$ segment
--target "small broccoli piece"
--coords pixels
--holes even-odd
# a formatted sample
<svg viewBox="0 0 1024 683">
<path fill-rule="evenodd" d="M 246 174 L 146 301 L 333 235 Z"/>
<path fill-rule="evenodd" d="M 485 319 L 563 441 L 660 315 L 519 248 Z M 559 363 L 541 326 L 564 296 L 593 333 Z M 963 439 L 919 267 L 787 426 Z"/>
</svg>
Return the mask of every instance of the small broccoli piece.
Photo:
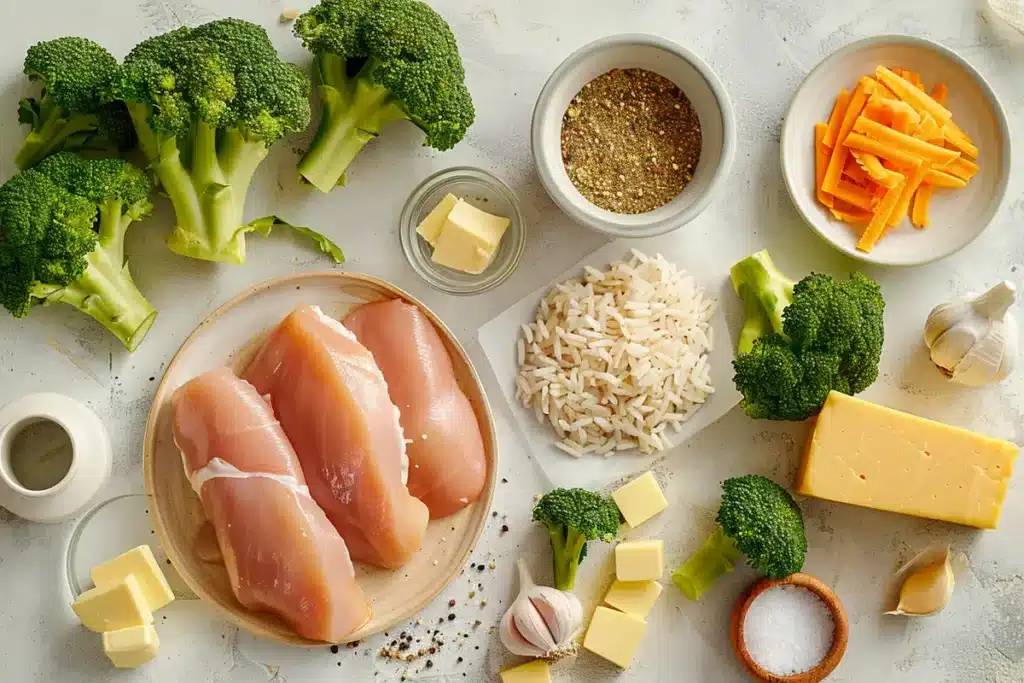
<svg viewBox="0 0 1024 683">
<path fill-rule="evenodd" d="M 556 489 L 543 496 L 534 507 L 532 519 L 547 526 L 552 546 L 555 586 L 560 590 L 573 590 L 577 568 L 586 555 L 587 541 L 600 540 L 609 542 L 617 535 L 621 519 L 620 512 L 614 501 L 599 494 L 585 489 Z"/>
<path fill-rule="evenodd" d="M 150 181 L 142 171 L 119 159 L 87 160 L 66 151 L 50 156 L 34 168 L 21 172 L 0 188 L 0 271 L 5 275 L 0 282 L 0 302 L 16 317 L 26 316 L 34 303 L 66 303 L 86 313 L 112 332 L 130 351 L 138 347 L 151 326 L 157 313 L 135 286 L 123 254 L 124 233 L 131 223 L 150 214 Z"/>
<path fill-rule="evenodd" d="M 733 287 L 744 302 L 747 316 L 741 335 L 734 367 L 734 382 L 744 397 L 743 405 L 746 413 L 755 419 L 802 420 L 818 413 L 830 391 L 834 390 L 853 395 L 867 388 L 877 377 L 884 334 L 883 322 L 884 302 L 879 286 L 858 272 L 842 284 L 828 275 L 811 274 L 795 284 L 776 268 L 765 250 L 738 262 L 731 270 Z"/>
<path fill-rule="evenodd" d="M 464 82 L 465 74 L 455 38 L 447 22 L 426 4 L 417 0 L 325 0 L 298 18 L 294 32 L 314 55 L 313 72 L 323 101 L 322 119 L 316 135 L 298 168 L 301 176 L 324 193 L 343 183 L 345 171 L 364 146 L 378 135 L 388 122 L 407 119 L 426 132 L 425 144 L 442 151 L 450 149 L 462 139 L 475 116 L 472 100 Z"/>
<path fill-rule="evenodd" d="M 280 59 L 264 28 L 242 20 L 222 19 L 195 28 L 183 27 L 141 42 L 129 54 L 111 85 L 111 96 L 127 104 L 142 149 L 175 210 L 176 226 L 168 241 L 170 248 L 181 255 L 211 261 L 239 263 L 245 262 L 245 233 L 266 225 L 266 221 L 243 224 L 245 200 L 256 169 L 269 153 L 269 148 L 288 133 L 304 130 L 310 122 L 310 80 L 299 68 Z"/>
<path fill-rule="evenodd" d="M 672 576 L 673 583 L 690 599 L 697 600 L 722 576 L 733 569 L 740 557 L 746 555 L 750 567 L 770 578 L 783 578 L 799 571 L 804 563 L 807 547 L 802 513 L 790 494 L 776 483 L 760 475 L 747 475 L 725 480 L 715 531 L 704 543 Z"/>
<path fill-rule="evenodd" d="M 100 45 L 88 39 L 75 37 L 64 37 L 34 45 L 28 49 L 24 64 L 24 73 L 33 81 L 42 82 L 41 98 L 24 98 L 19 104 L 19 121 L 32 127 L 14 159 L 19 170 L 32 167 L 50 154 L 62 150 L 114 155 L 131 149 L 136 141 L 126 107 L 122 103 L 106 101 L 102 94 L 118 67 L 116 59 Z"/>
</svg>

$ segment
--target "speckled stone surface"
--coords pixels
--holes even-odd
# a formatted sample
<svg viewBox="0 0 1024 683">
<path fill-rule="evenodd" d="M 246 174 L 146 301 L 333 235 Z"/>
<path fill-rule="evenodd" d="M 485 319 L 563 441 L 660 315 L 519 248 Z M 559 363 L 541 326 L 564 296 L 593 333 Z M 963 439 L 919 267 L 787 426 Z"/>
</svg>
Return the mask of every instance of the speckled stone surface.
<svg viewBox="0 0 1024 683">
<path fill-rule="evenodd" d="M 546 198 L 531 167 L 528 123 L 534 98 L 551 69 L 574 48 L 603 35 L 628 31 L 660 33 L 689 47 L 712 65 L 733 97 L 740 144 L 728 189 L 678 240 L 715 240 L 730 260 L 767 245 L 782 268 L 794 274 L 814 269 L 842 274 L 854 267 L 816 238 L 795 214 L 782 184 L 778 162 L 779 123 L 797 83 L 821 58 L 853 39 L 885 32 L 904 32 L 940 40 L 972 62 L 993 85 L 1018 132 L 1024 125 L 1024 40 L 987 15 L 981 0 L 660 0 L 435 0 L 460 39 L 479 118 L 464 144 L 443 156 L 423 148 L 412 126 L 396 126 L 359 156 L 346 187 L 321 197 L 296 186 L 293 153 L 309 139 L 295 138 L 276 147 L 253 183 L 247 215 L 276 213 L 327 232 L 350 254 L 347 267 L 386 278 L 422 297 L 465 341 L 492 391 L 497 385 L 475 340 L 477 327 L 603 242 L 601 238 L 569 223 Z M 510 414 L 498 408 L 502 467 L 492 519 L 473 558 L 486 568 L 468 570 L 407 630 L 425 642 L 434 627 L 447 642 L 438 653 L 408 666 L 376 656 L 396 633 L 338 651 L 287 649 L 237 632 L 196 601 L 178 601 L 157 618 L 162 647 L 157 661 L 138 671 L 112 673 L 96 635 L 80 628 L 69 608 L 61 557 L 75 523 L 35 526 L 0 511 L 0 680 L 5 683 L 131 681 L 190 683 L 309 683 L 417 680 L 450 683 L 491 681 L 506 661 L 493 626 L 513 595 L 513 561 L 528 556 L 539 580 L 546 580 L 547 542 L 528 522 L 533 495 L 546 487 L 509 427 Z M 810 550 L 805 570 L 834 587 L 850 613 L 849 651 L 830 681 L 863 683 L 1007 683 L 1024 680 L 1024 475 L 1017 475 L 998 531 L 982 532 L 805 499 Z M 246 267 L 217 267 L 172 256 L 161 243 L 171 221 L 162 200 L 157 217 L 129 235 L 128 248 L 136 281 L 161 313 L 145 344 L 131 357 L 92 321 L 55 306 L 22 322 L 0 315 L 0 403 L 34 391 L 61 391 L 86 402 L 105 420 L 115 445 L 114 473 L 105 496 L 141 491 L 141 446 L 148 405 L 163 368 L 190 330 L 214 308 L 251 284 L 284 273 L 330 267 L 326 261 L 285 237 L 251 240 Z M 1007 277 L 1019 283 L 1024 255 L 1024 154 L 1017 154 L 1006 205 L 983 237 L 952 259 L 911 270 L 868 270 L 886 289 L 888 327 L 882 378 L 865 396 L 889 405 L 1020 442 L 1024 372 L 999 387 L 970 391 L 952 388 L 933 370 L 920 344 L 920 326 L 932 304 Z M 485 296 L 462 300 L 427 290 L 401 257 L 396 229 L 401 205 L 412 187 L 433 170 L 457 164 L 481 165 L 503 176 L 519 193 L 532 230 L 523 263 L 509 282 Z M 27 89 L 19 69 L 26 47 L 35 41 L 70 34 L 88 34 L 120 57 L 143 36 L 220 16 L 239 16 L 265 25 L 284 54 L 299 62 L 309 59 L 277 16 L 290 4 L 275 0 L 9 0 L 0 8 L 0 176 L 8 177 L 21 132 L 15 122 L 16 101 Z M 786 483 L 795 471 L 806 426 L 753 422 L 736 410 L 655 467 L 673 507 L 641 532 L 665 539 L 668 565 L 675 565 L 709 533 L 720 479 L 747 472 L 761 472 Z M 738 683 L 746 679 L 729 649 L 727 627 L 730 608 L 754 575 L 741 567 L 698 603 L 690 603 L 669 586 L 650 618 L 649 633 L 631 670 L 621 674 L 587 654 L 556 668 L 555 681 Z M 950 606 L 938 617 L 913 621 L 880 616 L 892 573 L 908 557 L 935 540 L 949 540 L 971 558 Z M 607 548 L 596 548 L 581 572 L 579 594 L 592 603 L 610 579 Z"/>
</svg>

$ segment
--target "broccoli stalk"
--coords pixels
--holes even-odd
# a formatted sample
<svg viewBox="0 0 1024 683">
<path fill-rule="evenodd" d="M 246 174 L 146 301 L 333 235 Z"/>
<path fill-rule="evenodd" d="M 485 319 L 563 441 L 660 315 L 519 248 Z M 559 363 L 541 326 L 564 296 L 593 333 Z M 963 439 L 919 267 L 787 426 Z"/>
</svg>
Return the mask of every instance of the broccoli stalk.
<svg viewBox="0 0 1024 683">
<path fill-rule="evenodd" d="M 313 71 L 322 99 L 322 118 L 317 133 L 298 168 L 301 176 L 324 193 L 343 183 L 346 169 L 368 142 L 378 136 L 385 125 L 396 120 L 409 120 L 426 132 L 426 144 L 440 150 L 448 150 L 460 141 L 475 117 L 472 101 L 464 83 L 465 73 L 450 26 L 428 6 L 417 0 L 325 0 L 296 20 L 295 32 L 314 55 Z"/>
<path fill-rule="evenodd" d="M 134 146 L 134 135 L 123 104 L 106 102 L 101 93 L 118 67 L 116 59 L 101 46 L 86 38 L 67 37 L 36 44 L 29 48 L 24 63 L 24 71 L 31 81 L 42 82 L 42 97 L 21 99 L 18 111 L 19 121 L 31 127 L 15 157 L 15 163 L 19 169 L 31 168 L 56 151 L 92 151 L 111 154 L 126 150 Z"/>
<path fill-rule="evenodd" d="M 568 591 L 573 589 L 579 564 L 585 558 L 588 542 L 594 540 L 610 541 L 617 535 L 621 519 L 620 512 L 613 500 L 584 489 L 554 489 L 539 500 L 533 511 L 533 520 L 544 524 L 548 530 L 553 552 L 553 565 L 555 588 Z"/>
<path fill-rule="evenodd" d="M 842 284 L 827 275 L 811 274 L 795 284 L 777 269 L 765 250 L 738 262 L 731 270 L 732 285 L 743 301 L 747 315 L 740 337 L 737 356 L 734 361 L 734 383 L 742 394 L 744 411 L 754 419 L 802 420 L 817 414 L 831 390 L 852 394 L 865 390 L 877 377 L 884 334 L 883 321 L 884 301 L 877 284 L 858 272 Z"/>
<path fill-rule="evenodd" d="M 723 575 L 733 570 L 735 563 L 745 554 L 752 568 L 771 578 L 783 578 L 801 570 L 806 554 L 807 544 L 801 510 L 787 491 L 767 478 L 757 475 L 747 475 L 726 480 L 723 484 L 723 492 L 715 530 L 702 545 L 672 576 L 673 583 L 690 599 L 697 600 Z"/>
<path fill-rule="evenodd" d="M 147 216 L 152 209 L 148 197 L 152 188 L 146 174 L 120 159 L 88 161 L 66 151 L 50 156 L 33 169 L 21 172 L 0 189 L 0 268 L 8 275 L 0 287 L 2 302 L 15 317 L 27 315 L 33 303 L 65 303 L 89 315 L 113 333 L 129 350 L 136 350 L 155 320 L 156 312 L 136 287 L 124 258 L 124 235 L 130 224 Z"/>
</svg>

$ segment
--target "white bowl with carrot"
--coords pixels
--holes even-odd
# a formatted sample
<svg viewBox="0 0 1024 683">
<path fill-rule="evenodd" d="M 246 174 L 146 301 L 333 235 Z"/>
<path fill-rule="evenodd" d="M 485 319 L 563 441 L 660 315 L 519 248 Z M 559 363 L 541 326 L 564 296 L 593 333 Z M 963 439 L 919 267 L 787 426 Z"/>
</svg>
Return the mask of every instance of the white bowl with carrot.
<svg viewBox="0 0 1024 683">
<path fill-rule="evenodd" d="M 938 260 L 958 251 L 983 232 L 997 212 L 1005 195 L 1011 166 L 1010 138 L 1006 117 L 998 99 L 983 77 L 961 57 L 935 42 L 908 36 L 879 36 L 858 41 L 834 53 L 812 70 L 794 96 L 782 130 L 781 153 L 784 179 L 796 207 L 813 229 L 838 249 L 860 260 L 886 265 L 911 266 Z"/>
</svg>

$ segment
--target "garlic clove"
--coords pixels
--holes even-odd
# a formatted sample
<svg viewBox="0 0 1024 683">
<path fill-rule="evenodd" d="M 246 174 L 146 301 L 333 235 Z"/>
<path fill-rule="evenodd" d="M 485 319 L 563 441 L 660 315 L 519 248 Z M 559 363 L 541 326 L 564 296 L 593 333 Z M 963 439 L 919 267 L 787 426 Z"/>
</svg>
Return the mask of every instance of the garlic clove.
<svg viewBox="0 0 1024 683">
<path fill-rule="evenodd" d="M 517 628 L 514 621 L 515 611 L 513 606 L 505 614 L 501 620 L 499 627 L 499 636 L 502 643 L 510 653 L 520 656 L 538 658 L 544 656 L 545 650 L 533 645 Z"/>
<path fill-rule="evenodd" d="M 972 307 L 981 315 L 990 320 L 996 321 L 1004 318 L 1010 308 L 1016 300 L 1016 287 L 1010 281 L 1003 281 L 981 295 L 974 298 L 971 302 Z"/>
<path fill-rule="evenodd" d="M 949 302 L 936 306 L 928 316 L 925 326 L 924 340 L 929 349 L 934 349 L 939 339 L 949 330 L 962 320 L 969 307 L 968 302 L 962 298 L 955 298 Z"/>
<path fill-rule="evenodd" d="M 976 341 L 964 355 L 962 359 L 952 370 L 951 380 L 967 386 L 977 387 L 1006 378 L 997 376 L 1002 365 L 1002 359 L 1006 352 L 1005 324 L 1000 321 L 992 323 L 987 333 Z"/>
<path fill-rule="evenodd" d="M 931 359 L 935 364 L 951 373 L 975 345 L 981 332 L 976 326 L 966 322 L 961 322 L 949 328 L 936 338 L 931 348 Z"/>
<path fill-rule="evenodd" d="M 897 572 L 897 577 L 902 579 L 898 602 L 894 609 L 884 612 L 889 615 L 912 616 L 928 616 L 936 614 L 947 605 L 955 587 L 955 578 L 966 566 L 966 557 L 962 553 L 952 554 L 948 544 L 930 546 L 913 558 Z"/>
<path fill-rule="evenodd" d="M 535 586 L 531 592 L 531 600 L 545 622 L 556 645 L 564 643 L 576 635 L 582 622 L 582 606 L 575 595 L 552 588 L 540 586 Z"/>
<path fill-rule="evenodd" d="M 554 659 L 574 653 L 576 649 L 573 639 L 580 629 L 583 619 L 582 606 L 574 594 L 534 584 L 524 562 L 521 558 L 517 563 L 520 580 L 520 593 L 501 620 L 499 627 L 500 639 L 507 649 L 514 654 L 538 658 Z"/>
</svg>

